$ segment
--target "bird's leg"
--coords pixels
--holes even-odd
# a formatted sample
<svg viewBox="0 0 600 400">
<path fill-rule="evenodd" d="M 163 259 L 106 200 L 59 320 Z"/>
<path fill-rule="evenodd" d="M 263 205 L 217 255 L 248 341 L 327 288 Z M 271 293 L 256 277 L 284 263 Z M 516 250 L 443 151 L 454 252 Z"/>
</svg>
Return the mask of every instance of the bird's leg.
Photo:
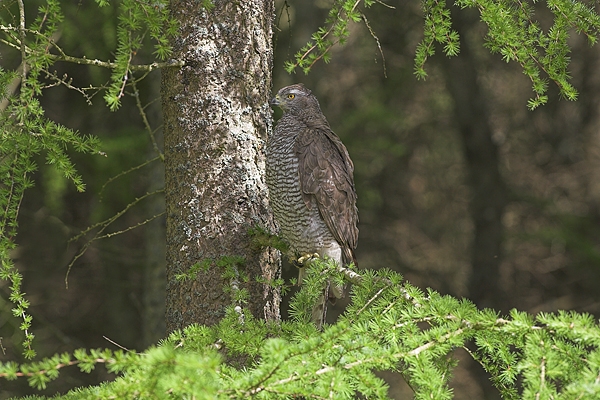
<svg viewBox="0 0 600 400">
<path fill-rule="evenodd" d="M 326 319 L 327 309 L 327 301 L 329 289 L 329 283 L 328 281 L 325 287 L 318 297 L 312 310 L 311 317 L 312 322 L 315 324 L 318 330 L 322 330 Z"/>
<path fill-rule="evenodd" d="M 324 287 L 316 301 L 311 313 L 311 320 L 317 327 L 317 329 L 322 330 L 326 318 L 328 294 L 330 290 L 330 284 L 328 280 L 325 287 Z M 298 285 L 301 285 L 305 274 L 305 269 L 312 261 L 321 257 L 319 253 L 308 253 L 310 254 L 305 254 L 295 259 L 291 260 L 292 264 L 296 266 L 299 270 Z"/>
<path fill-rule="evenodd" d="M 289 260 L 292 264 L 299 269 L 299 273 L 297 285 L 300 286 L 304 277 L 305 273 L 305 269 L 310 262 L 315 259 L 321 256 L 317 253 L 309 253 L 299 257 L 295 257 Z"/>
</svg>

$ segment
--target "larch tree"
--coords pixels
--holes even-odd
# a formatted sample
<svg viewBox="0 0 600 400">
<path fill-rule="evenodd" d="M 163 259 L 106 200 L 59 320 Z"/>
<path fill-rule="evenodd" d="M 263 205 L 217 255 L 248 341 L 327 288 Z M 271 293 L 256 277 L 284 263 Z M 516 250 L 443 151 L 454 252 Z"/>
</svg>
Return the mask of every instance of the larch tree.
<svg viewBox="0 0 600 400">
<path fill-rule="evenodd" d="M 167 227 L 167 331 L 185 327 L 191 323 L 214 324 L 222 318 L 226 307 L 236 302 L 243 304 L 257 317 L 272 321 L 279 318 L 280 294 L 271 281 L 277 278 L 279 262 L 277 251 L 269 248 L 257 248 L 251 245 L 249 231 L 256 226 L 272 229 L 273 225 L 264 178 L 265 145 L 272 121 L 268 100 L 271 92 L 272 46 L 272 26 L 275 13 L 273 0 L 256 0 L 240 2 L 218 1 L 200 8 L 197 1 L 176 0 L 170 3 L 172 14 L 179 24 L 179 35 L 173 42 L 174 58 L 186 61 L 182 68 L 164 70 L 162 81 L 162 101 L 164 113 Z M 265 283 L 257 283 L 257 277 L 262 277 Z"/>
<path fill-rule="evenodd" d="M 114 63 L 66 55 L 53 39 L 62 17 L 59 1 L 48 1 L 32 28 L 26 28 L 24 0 L 17 0 L 10 21 L 0 27 L 7 33 L 6 43 L 18 51 L 22 59 L 21 72 L 0 75 L 3 88 L 15 77 L 21 82 L 21 93 L 9 97 L 8 112 L 0 114 L 3 138 L 1 159 L 0 278 L 10 283 L 14 317 L 21 318 L 26 358 L 35 358 L 28 301 L 21 289 L 22 280 L 8 252 L 15 247 L 16 222 L 23 191 L 33 184 L 27 177 L 35 170 L 34 155 L 48 153 L 47 161 L 83 190 L 83 183 L 66 153 L 67 144 L 82 152 L 100 154 L 99 144 L 46 119 L 37 99 L 42 91 L 41 74 L 56 60 L 111 68 L 113 75 L 104 97 L 111 110 L 117 108 L 130 84 L 137 93 L 135 76 L 163 66 L 162 95 L 164 115 L 167 234 L 167 328 L 170 337 L 141 354 L 126 349 L 78 350 L 23 364 L 0 362 L 0 379 L 27 378 L 30 385 L 42 390 L 65 367 L 77 366 L 86 373 L 102 362 L 110 372 L 119 374 L 115 382 L 68 392 L 64 398 L 357 398 L 389 398 L 386 384 L 374 372 L 389 369 L 402 375 L 420 399 L 449 399 L 454 396 L 450 380 L 457 363 L 453 351 L 473 341 L 469 353 L 486 371 L 504 398 L 599 398 L 600 326 L 591 315 L 566 312 L 533 316 L 514 310 L 504 317 L 492 310 L 480 310 L 471 302 L 416 288 L 388 269 L 355 272 L 317 259 L 308 271 L 303 287 L 291 301 L 289 322 L 271 323 L 279 319 L 278 256 L 274 249 L 254 244 L 249 233 L 257 228 L 274 229 L 263 179 L 265 142 L 272 126 L 268 100 L 271 89 L 273 0 L 213 1 L 173 0 L 168 5 L 175 24 L 163 12 L 167 4 L 160 1 L 124 0 L 118 33 L 118 46 Z M 566 28 L 574 27 L 596 41 L 600 27 L 600 16 L 577 1 L 553 2 L 556 26 L 545 34 L 532 18 L 532 8 L 521 2 L 517 8 L 509 1 L 455 1 L 458 6 L 477 8 L 489 28 L 487 45 L 507 59 L 519 62 L 532 82 L 534 93 L 530 109 L 547 102 L 544 73 L 558 85 L 563 95 L 573 99 L 577 92 L 569 85 Z M 308 70 L 320 59 L 328 60 L 330 47 L 347 39 L 349 21 L 367 20 L 357 6 L 374 4 L 374 0 L 334 0 L 326 25 L 286 68 Z M 424 64 L 439 41 L 448 55 L 457 55 L 460 41 L 444 2 L 423 0 L 425 35 L 416 52 L 415 74 L 425 78 Z M 348 307 L 336 323 L 319 330 L 307 320 L 305 307 L 331 275 L 354 282 Z M 156 54 L 165 61 L 142 66 L 131 63 L 147 33 L 157 41 Z M 478 140 L 487 134 L 472 125 L 464 109 L 456 108 L 470 139 Z M 470 97 L 461 106 L 477 103 L 477 97 Z M 56 75 L 56 85 L 71 85 Z M 94 226 L 102 232 L 112 221 Z M 475 218 L 482 211 L 474 198 Z M 162 33 L 162 25 L 168 25 L 168 35 Z M 166 45 L 166 36 L 172 37 L 172 46 Z M 472 175 L 473 182 L 486 178 Z"/>
</svg>

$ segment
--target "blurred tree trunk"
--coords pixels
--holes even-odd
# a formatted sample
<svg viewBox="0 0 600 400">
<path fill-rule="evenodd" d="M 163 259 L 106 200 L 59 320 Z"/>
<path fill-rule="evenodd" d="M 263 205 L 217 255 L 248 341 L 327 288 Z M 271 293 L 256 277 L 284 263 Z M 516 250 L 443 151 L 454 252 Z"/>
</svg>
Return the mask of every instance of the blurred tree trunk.
<svg viewBox="0 0 600 400">
<path fill-rule="evenodd" d="M 144 239 L 146 245 L 145 266 L 143 273 L 142 314 L 142 341 L 145 348 L 152 345 L 165 336 L 165 246 L 165 220 L 164 216 L 150 222 L 145 232 Z M 155 162 L 150 171 L 151 182 L 149 182 L 149 192 L 164 186 L 164 169 L 162 163 Z M 146 206 L 148 210 L 148 215 L 153 216 L 161 213 L 164 208 L 164 196 L 156 195 L 151 198 Z"/>
<path fill-rule="evenodd" d="M 468 181 L 471 191 L 469 210 L 474 227 L 474 235 L 471 245 L 471 273 L 468 285 L 469 297 L 480 308 L 489 307 L 505 312 L 510 308 L 507 297 L 500 286 L 500 266 L 502 259 L 504 229 L 502 219 L 508 200 L 507 187 L 500 173 L 498 147 L 493 140 L 492 126 L 489 119 L 486 96 L 478 80 L 478 71 L 482 70 L 477 65 L 477 60 L 468 40 L 464 40 L 469 30 L 473 28 L 477 20 L 473 14 L 463 11 L 452 14 L 454 26 L 461 35 L 461 51 L 459 56 L 450 58 L 442 56 L 445 64 L 443 69 L 448 90 L 453 99 L 454 107 L 454 119 L 461 135 L 463 151 L 468 174 Z M 468 367 L 483 392 L 485 400 L 500 399 L 498 391 L 492 386 L 488 375 L 478 363 L 469 363 Z"/>
<path fill-rule="evenodd" d="M 149 222 L 144 234 L 145 248 L 145 267 L 143 272 L 142 313 L 142 331 L 144 348 L 158 342 L 165 335 L 165 283 L 166 279 L 165 266 L 166 236 L 165 217 L 164 215 Z M 147 179 L 147 191 L 151 192 L 165 187 L 164 165 L 160 160 L 151 164 Z M 154 195 L 146 203 L 147 215 L 152 216 L 158 215 L 165 210 L 165 198 L 161 195 Z M 150 126 L 160 126 L 162 122 L 162 115 L 159 103 L 153 102 L 147 108 L 147 116 L 150 122 Z M 150 80 L 149 89 L 153 99 L 160 93 L 160 84 L 158 80 Z M 156 134 L 155 139 L 160 149 L 164 149 L 164 138 L 163 131 L 159 130 Z M 149 149 L 148 160 L 156 156 L 156 151 L 153 147 Z"/>
<path fill-rule="evenodd" d="M 474 226 L 474 235 L 471 249 L 471 259 L 472 271 L 468 285 L 469 297 L 480 307 L 490 307 L 505 311 L 510 308 L 505 295 L 500 285 L 500 274 L 499 270 L 502 259 L 502 249 L 504 229 L 502 219 L 508 200 L 507 188 L 499 169 L 498 145 L 493 141 L 493 134 L 487 108 L 487 100 L 478 81 L 477 59 L 470 47 L 469 41 L 464 39 L 477 20 L 475 14 L 463 11 L 453 13 L 454 26 L 461 34 L 461 51 L 458 57 L 442 57 L 446 64 L 443 68 L 447 87 L 454 103 L 454 119 L 462 138 L 462 144 L 471 192 L 469 210 Z"/>
<path fill-rule="evenodd" d="M 271 113 L 268 102 L 271 85 L 273 0 L 255 0 L 240 2 L 216 1 L 213 9 L 203 9 L 196 0 L 172 0 L 171 11 L 180 24 L 179 34 L 174 39 L 174 58 L 184 60 L 187 64 L 181 68 L 166 69 L 163 73 L 161 94 L 164 114 L 165 152 L 167 264 L 166 328 L 168 333 L 193 323 L 214 324 L 224 315 L 225 307 L 234 303 L 231 294 L 225 290 L 233 282 L 222 277 L 224 271 L 213 264 L 207 271 L 201 271 L 195 279 L 183 281 L 175 279 L 177 274 L 186 273 L 194 264 L 227 256 L 242 256 L 246 261 L 239 268 L 239 288 L 248 289 L 249 295 L 246 307 L 257 317 L 272 320 L 279 318 L 280 292 L 266 284 L 257 284 L 256 277 L 275 279 L 279 273 L 279 254 L 271 249 L 256 249 L 251 246 L 247 230 L 256 225 L 273 229 L 264 179 L 264 146 L 271 127 Z M 243 276 L 250 278 L 244 283 Z"/>
</svg>

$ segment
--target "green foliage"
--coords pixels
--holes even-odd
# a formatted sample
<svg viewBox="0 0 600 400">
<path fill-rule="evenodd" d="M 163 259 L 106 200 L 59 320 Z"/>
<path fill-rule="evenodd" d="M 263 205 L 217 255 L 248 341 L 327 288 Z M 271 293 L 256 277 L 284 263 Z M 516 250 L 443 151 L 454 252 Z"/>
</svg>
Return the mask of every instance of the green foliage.
<svg viewBox="0 0 600 400">
<path fill-rule="evenodd" d="M 245 261 L 236 256 L 198 262 L 177 279 L 194 279 L 199 271 L 216 265 L 231 282 L 232 304 L 221 323 L 212 327 L 193 325 L 170 336 L 167 341 L 142 353 L 105 350 L 78 350 L 72 354 L 58 354 L 30 364 L 0 363 L 0 379 L 27 379 L 30 385 L 41 390 L 65 368 L 76 366 L 89 374 L 99 363 L 120 376 L 115 382 L 74 390 L 63 398 L 286 398 L 304 396 L 310 398 L 355 398 L 359 393 L 369 398 L 387 398 L 386 384 L 373 374 L 380 369 L 393 370 L 403 375 L 415 390 L 415 398 L 452 398 L 449 380 L 457 362 L 453 357 L 453 350 L 464 346 L 487 371 L 504 398 L 599 398 L 598 371 L 600 367 L 600 326 L 590 315 L 563 312 L 533 316 L 515 311 L 505 318 L 489 310 L 477 310 L 473 304 L 402 283 L 400 276 L 388 271 L 366 271 L 362 274 L 321 262 L 313 262 L 301 288 L 290 304 L 292 320 L 269 325 L 241 307 L 248 294 L 237 287 L 236 281 L 249 279 L 240 269 Z M 10 282 L 13 315 L 21 320 L 24 354 L 27 359 L 34 358 L 29 303 L 21 289 L 22 277 L 9 256 L 14 248 L 18 214 L 24 191 L 32 186 L 31 174 L 38 168 L 34 161 L 39 154 L 80 191 L 86 188 L 69 155 L 70 151 L 101 155 L 99 140 L 68 129 L 47 119 L 38 99 L 50 85 L 40 78 L 45 73 L 53 85 L 62 85 L 80 91 L 89 102 L 85 89 L 77 88 L 48 70 L 57 61 L 105 67 L 112 71 L 111 83 L 103 96 L 111 109 L 116 109 L 129 89 L 137 97 L 136 76 L 162 66 L 182 65 L 176 61 L 139 65 L 134 62 L 146 39 L 151 38 L 158 61 L 170 57 L 168 38 L 177 28 L 168 17 L 165 0 L 121 0 L 114 61 L 104 61 L 68 56 L 54 40 L 63 19 L 59 0 L 46 0 L 33 18 L 25 18 L 24 1 L 4 1 L 0 10 L 2 43 L 20 53 L 21 68 L 14 71 L 0 71 L 0 141 L 0 279 Z M 554 17 L 554 25 L 545 33 L 534 19 L 534 6 L 522 1 L 455 1 L 459 7 L 476 7 L 489 28 L 486 45 L 509 61 L 517 61 L 531 79 L 536 97 L 530 101 L 531 109 L 546 101 L 547 83 L 542 73 L 557 84 L 565 98 L 574 99 L 577 94 L 568 81 L 569 28 L 586 35 L 591 43 L 596 43 L 599 23 L 595 10 L 578 1 L 548 1 L 548 6 Z M 290 72 L 300 66 L 307 73 L 319 58 L 327 62 L 332 45 L 345 43 L 349 22 L 366 21 L 357 1 L 335 0 L 325 25 L 286 67 Z M 435 43 L 441 43 L 447 56 L 459 53 L 458 34 L 451 29 L 450 13 L 444 2 L 425 0 L 425 37 L 417 49 L 415 61 L 417 77 L 425 78 L 424 63 L 433 54 Z M 326 326 L 322 333 L 309 323 L 312 303 L 328 280 L 336 284 L 345 279 L 354 283 L 349 307 L 334 325 Z M 257 246 L 270 245 L 285 251 L 288 247 L 274 236 L 256 229 L 252 234 Z M 101 231 L 121 214 L 92 227 L 103 227 L 95 238 L 106 237 Z M 21 86 L 18 94 L 9 88 L 14 81 Z M 97 6 L 108 6 L 110 0 L 96 0 Z M 210 9 L 212 2 L 203 0 L 201 5 Z M 364 0 L 365 8 L 374 1 Z"/>
<path fill-rule="evenodd" d="M 10 282 L 10 301 L 14 304 L 12 314 L 21 320 L 20 328 L 23 333 L 23 352 L 26 359 L 32 359 L 36 353 L 32 346 L 34 335 L 30 330 L 32 318 L 27 312 L 29 304 L 22 291 L 22 277 L 11 259 L 11 251 L 15 249 L 15 240 L 18 224 L 17 219 L 25 190 L 33 186 L 31 175 L 37 170 L 36 160 L 43 156 L 46 164 L 54 167 L 57 177 L 63 177 L 72 183 L 78 191 L 84 191 L 85 185 L 69 155 L 74 152 L 103 155 L 98 138 L 74 131 L 47 118 L 40 102 L 44 90 L 59 85 L 79 91 L 90 104 L 92 97 L 86 94 L 88 90 L 99 90 L 107 88 L 77 88 L 66 78 L 59 78 L 50 68 L 58 61 L 100 66 L 111 69 L 113 84 L 107 89 L 105 98 L 110 109 L 116 109 L 127 87 L 135 87 L 134 71 L 148 72 L 164 64 L 137 65 L 133 63 L 136 53 L 141 49 L 146 35 L 154 42 L 154 53 L 159 60 L 164 60 L 171 54 L 167 38 L 175 33 L 176 27 L 168 15 L 166 8 L 167 0 L 125 0 L 120 3 L 121 8 L 117 35 L 118 43 L 114 62 L 72 57 L 66 54 L 57 42 L 61 25 L 64 19 L 59 0 L 44 0 L 34 15 L 25 15 L 25 5 L 22 0 L 4 1 L 0 6 L 0 27 L 3 50 L 12 48 L 20 54 L 20 67 L 13 71 L 0 70 L 0 279 Z M 33 376 L 38 386 L 44 384 L 45 375 Z M 98 0 L 98 5 L 103 6 L 109 2 Z M 108 221 L 103 229 L 121 214 Z M 164 65 L 174 65 L 178 63 L 170 62 Z M 138 108 L 143 111 L 138 101 Z"/>
<path fill-rule="evenodd" d="M 112 82 L 104 97 L 111 110 L 118 109 L 128 83 L 132 78 L 132 62 L 137 52 L 142 48 L 145 36 L 149 35 L 154 43 L 154 55 L 160 60 L 165 60 L 172 54 L 168 39 L 178 31 L 174 20 L 170 18 L 167 6 L 168 2 L 163 0 L 157 1 L 122 0 L 120 4 L 119 21 L 117 29 L 117 42 L 116 57 L 114 61 L 114 67 L 111 78 Z M 101 1 L 102 5 L 107 1 Z"/>
<path fill-rule="evenodd" d="M 335 266 L 317 260 L 310 267 L 303 287 L 291 303 L 294 312 L 292 320 L 278 324 L 255 319 L 248 311 L 230 307 L 222 321 L 213 327 L 193 325 L 174 333 L 165 341 L 141 354 L 108 350 L 76 351 L 73 356 L 62 354 L 34 363 L 19 365 L 12 363 L 0 364 L 0 379 L 27 378 L 31 387 L 42 388 L 57 376 L 62 368 L 77 365 L 83 372 L 90 372 L 98 364 L 105 364 L 108 370 L 120 374 L 116 381 L 93 387 L 73 390 L 62 398 L 280 398 L 300 397 L 315 398 L 355 398 L 359 394 L 369 398 L 388 399 L 386 384 L 373 373 L 380 370 L 393 370 L 402 375 L 415 391 L 415 399 L 450 399 L 453 395 L 449 382 L 458 361 L 453 356 L 454 350 L 475 343 L 467 350 L 488 372 L 503 398 L 596 398 L 600 393 L 597 372 L 600 368 L 600 326 L 590 315 L 567 312 L 534 316 L 512 310 L 509 317 L 500 317 L 492 310 L 478 310 L 472 303 L 429 291 L 425 292 L 402 281 L 400 276 L 390 271 L 365 271 L 362 275 L 352 274 L 351 304 L 335 324 L 326 326 L 321 333 L 309 322 L 310 300 L 328 278 L 326 271 L 351 276 Z"/>
<path fill-rule="evenodd" d="M 84 191 L 85 185 L 77 172 L 67 153 L 68 146 L 79 152 L 100 154 L 99 143 L 96 138 L 80 134 L 44 118 L 42 109 L 34 94 L 35 90 L 23 90 L 19 97 L 11 97 L 6 110 L 0 114 L 0 259 L 2 266 L 0 272 L 0 279 L 9 281 L 11 289 L 10 301 L 14 303 L 13 315 L 22 319 L 21 329 L 25 336 L 23 343 L 24 353 L 27 358 L 32 358 L 36 355 L 31 345 L 34 335 L 29 331 L 31 316 L 27 314 L 28 302 L 21 291 L 21 275 L 16 269 L 10 257 L 10 251 L 15 248 L 15 238 L 17 231 L 17 218 L 25 190 L 31 187 L 33 183 L 30 176 L 37 168 L 34 157 L 41 153 L 45 153 L 46 163 L 55 167 L 57 171 L 72 182 L 79 191 Z M 33 82 L 30 75 L 27 82 Z"/>
<path fill-rule="evenodd" d="M 481 20 L 488 28 L 485 45 L 493 53 L 499 53 L 506 62 L 514 61 L 520 64 L 524 74 L 531 80 L 534 96 L 528 101 L 528 108 L 534 109 L 547 102 L 548 80 L 553 81 L 560 91 L 561 96 L 570 100 L 576 100 L 578 93 L 571 83 L 568 68 L 570 61 L 570 47 L 568 41 L 572 31 L 585 35 L 591 45 L 596 43 L 600 34 L 600 17 L 593 7 L 581 1 L 563 0 L 555 0 L 547 2 L 547 9 L 553 14 L 553 25 L 545 31 L 539 21 L 535 19 L 535 6 L 538 1 L 488 0 L 455 0 L 454 5 L 462 9 L 474 8 L 479 11 Z M 356 22 L 362 19 L 380 46 L 365 16 L 357 7 L 362 1 L 346 0 L 335 0 L 328 17 L 323 26 L 314 33 L 310 41 L 295 54 L 294 61 L 287 61 L 284 67 L 289 74 L 299 66 L 306 74 L 319 59 L 329 62 L 329 50 L 336 44 L 344 44 L 349 34 L 348 25 L 350 21 Z M 459 33 L 452 29 L 451 13 L 445 0 L 425 0 L 421 2 L 424 20 L 424 29 L 423 38 L 416 48 L 414 62 L 414 73 L 419 80 L 428 77 L 425 68 L 426 61 L 436 53 L 436 43 L 442 45 L 445 56 L 456 56 L 460 51 Z M 369 7 L 373 1 L 364 1 L 365 7 Z"/>
<path fill-rule="evenodd" d="M 335 0 L 332 5 L 323 27 L 319 28 L 312 36 L 310 41 L 296 53 L 294 61 L 287 61 L 284 66 L 285 70 L 289 73 L 294 72 L 297 67 L 301 68 L 306 75 L 315 63 L 321 59 L 325 62 L 329 62 L 330 58 L 329 51 L 335 44 L 344 45 L 349 35 L 348 27 L 350 22 L 358 22 L 362 20 L 368 25 L 366 18 L 362 12 L 357 8 L 362 1 L 365 7 L 369 7 L 375 2 L 372 0 L 359 1 L 351 0 Z"/>
<path fill-rule="evenodd" d="M 424 18 L 424 35 L 423 39 L 416 48 L 415 57 L 415 75 L 420 79 L 425 79 L 427 76 L 424 66 L 428 58 L 435 54 L 435 43 L 441 43 L 444 47 L 444 51 L 447 56 L 454 56 L 458 54 L 460 49 L 459 42 L 459 33 L 451 29 L 452 21 L 451 23 L 450 11 L 447 7 L 445 1 L 427 0 L 422 2 Z"/>
<path fill-rule="evenodd" d="M 270 233 L 266 230 L 259 226 L 255 226 L 248 231 L 248 235 L 250 236 L 252 245 L 256 248 L 259 249 L 266 247 L 271 247 L 276 249 L 284 253 L 288 253 L 289 249 L 289 245 L 282 239 L 278 236 Z"/>
<path fill-rule="evenodd" d="M 504 0 L 500 1 L 482 0 L 458 0 L 454 3 L 461 8 L 476 8 L 480 13 L 480 18 L 487 26 L 486 45 L 492 53 L 499 53 L 506 62 L 515 61 L 521 65 L 524 74 L 531 80 L 534 97 L 529 100 L 528 107 L 533 109 L 547 102 L 548 78 L 558 86 L 561 96 L 571 100 L 577 99 L 577 90 L 569 83 L 570 75 L 568 69 L 570 48 L 568 42 L 571 30 L 586 35 L 591 45 L 596 43 L 600 32 L 600 17 L 593 8 L 580 1 L 549 1 L 546 8 L 553 14 L 553 24 L 545 33 L 535 15 L 535 2 Z M 417 50 L 415 61 L 415 74 L 422 79 L 426 76 L 423 66 L 427 58 L 433 54 L 433 41 L 443 43 L 446 55 L 455 55 L 458 49 L 453 43 L 458 41 L 458 35 L 449 30 L 449 12 L 444 3 L 431 0 L 423 3 L 423 10 L 426 17 L 424 38 Z"/>
</svg>

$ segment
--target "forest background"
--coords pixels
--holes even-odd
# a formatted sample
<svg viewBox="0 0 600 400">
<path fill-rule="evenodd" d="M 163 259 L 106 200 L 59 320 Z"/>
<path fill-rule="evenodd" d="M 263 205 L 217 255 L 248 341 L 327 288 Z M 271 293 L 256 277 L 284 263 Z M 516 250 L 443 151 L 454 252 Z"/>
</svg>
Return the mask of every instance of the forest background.
<svg viewBox="0 0 600 400">
<path fill-rule="evenodd" d="M 600 93 L 599 50 L 578 35 L 571 36 L 573 85 L 580 91 L 576 103 L 561 99 L 556 88 L 551 86 L 548 104 L 529 112 L 526 101 L 532 96 L 531 83 L 515 63 L 505 63 L 499 55 L 491 55 L 482 44 L 486 29 L 472 12 L 454 13 L 454 26 L 462 35 L 460 56 L 449 60 L 440 52 L 428 62 L 425 82 L 414 77 L 414 54 L 422 35 L 423 18 L 418 2 L 401 2 L 392 8 L 377 6 L 366 10 L 370 25 L 354 24 L 347 45 L 332 49 L 330 63 L 317 62 L 309 74 L 288 75 L 282 67 L 322 24 L 328 13 L 328 2 L 278 1 L 273 90 L 301 81 L 315 93 L 334 131 L 343 139 L 354 162 L 360 214 L 358 258 L 360 268 L 390 268 L 401 272 L 414 285 L 473 300 L 480 307 L 490 307 L 505 312 L 514 307 L 533 313 L 563 309 L 600 314 L 600 296 L 596 287 L 600 277 L 600 146 L 598 109 Z M 71 154 L 88 188 L 83 193 L 42 161 L 21 206 L 16 264 L 24 277 L 24 290 L 31 305 L 38 354 L 44 356 L 73 349 L 111 346 L 105 337 L 127 348 L 142 350 L 164 336 L 164 215 L 138 228 L 127 230 L 163 212 L 164 201 L 159 194 L 145 199 L 113 223 L 111 230 L 128 232 L 92 242 L 70 271 L 68 289 L 64 288 L 67 267 L 86 241 L 65 243 L 84 229 L 125 209 L 134 200 L 164 186 L 163 165 L 158 159 L 113 180 L 119 174 L 156 158 L 133 96 L 126 96 L 118 113 L 109 111 L 99 95 L 89 106 L 80 93 L 61 86 L 46 91 L 41 101 L 48 117 L 68 127 L 100 138 L 106 157 Z M 63 4 L 65 18 L 59 41 L 69 53 L 109 60 L 116 41 L 116 5 L 98 8 L 95 3 L 82 1 Z M 0 334 L 4 360 L 20 360 L 22 333 L 11 313 L 8 283 L 0 285 Z M 152 127 L 160 138 L 159 70 L 140 82 L 140 95 Z M 483 388 L 472 376 L 466 356 L 453 380 L 457 398 L 483 398 Z M 57 63 L 57 77 L 66 73 L 75 83 L 106 82 L 110 75 L 105 69 Z M 48 387 L 47 394 L 111 378 L 110 374 L 99 368 L 90 375 L 72 371 Z M 0 398 L 37 392 L 19 381 L 2 383 Z M 16 69 L 20 53 L 3 48 L 1 64 L 4 69 Z M 392 391 L 399 399 L 406 387 L 392 379 Z M 33 12 L 39 4 L 30 0 L 25 6 Z"/>
</svg>

